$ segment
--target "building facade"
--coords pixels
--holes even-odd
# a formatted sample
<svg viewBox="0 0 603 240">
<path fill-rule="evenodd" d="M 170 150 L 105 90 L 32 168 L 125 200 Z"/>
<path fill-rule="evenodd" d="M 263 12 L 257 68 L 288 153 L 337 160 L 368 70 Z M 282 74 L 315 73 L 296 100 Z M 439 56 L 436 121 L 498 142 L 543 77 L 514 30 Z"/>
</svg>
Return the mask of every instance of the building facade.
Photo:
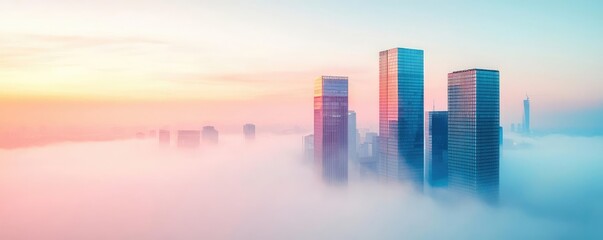
<svg viewBox="0 0 603 240">
<path fill-rule="evenodd" d="M 499 139 L 499 74 L 497 70 L 471 69 L 448 73 L 448 178 L 449 187 L 457 192 L 475 196 L 490 202 L 497 202 L 499 194 L 499 160 L 500 156 Z"/>
<path fill-rule="evenodd" d="M 426 114 L 427 121 L 425 129 L 425 174 L 426 174 L 425 178 L 429 187 L 442 187 L 447 186 L 448 172 L 448 111 L 431 111 Z"/>
<path fill-rule="evenodd" d="M 314 159 L 317 171 L 325 182 L 331 184 L 347 184 L 348 174 L 348 78 L 337 76 L 323 76 L 315 80 L 314 91 Z"/>
<path fill-rule="evenodd" d="M 395 48 L 380 52 L 379 57 L 379 151 L 378 171 L 381 179 L 386 182 L 393 181 L 411 181 L 417 186 L 422 187 L 424 174 L 424 139 L 423 134 L 424 122 L 424 57 L 423 50 L 400 48 Z"/>
</svg>

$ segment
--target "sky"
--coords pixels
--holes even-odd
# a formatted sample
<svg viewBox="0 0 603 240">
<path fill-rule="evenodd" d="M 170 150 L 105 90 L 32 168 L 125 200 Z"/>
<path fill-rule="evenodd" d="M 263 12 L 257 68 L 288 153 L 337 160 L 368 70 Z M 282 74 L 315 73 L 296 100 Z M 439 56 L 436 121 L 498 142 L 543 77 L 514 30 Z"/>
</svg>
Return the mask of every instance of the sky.
<svg viewBox="0 0 603 240">
<path fill-rule="evenodd" d="M 495 239 L 601 239 L 603 232 L 600 227 L 603 223 L 603 206 L 599 203 L 603 193 L 602 164 L 599 151 L 594 150 L 603 144 L 603 137 L 552 135 L 537 137 L 523 137 L 511 134 L 506 137 L 512 142 L 503 148 L 501 160 L 500 205 L 493 206 L 456 196 L 446 191 L 421 194 L 408 185 L 383 185 L 369 179 L 358 179 L 357 169 L 350 166 L 350 181 L 346 189 L 327 187 L 315 178 L 311 164 L 302 160 L 298 135 L 281 135 L 259 134 L 254 144 L 246 144 L 240 135 L 221 136 L 221 145 L 185 151 L 173 147 L 160 147 L 156 140 L 132 140 L 66 143 L 19 149 L 0 149 L 0 194 L 2 201 L 0 208 L 0 235 L 1 239 L 211 239 Z"/>
<path fill-rule="evenodd" d="M 603 29 L 603 3 L 599 1 L 432 1 L 234 1 L 140 1 L 136 0 L 80 1 L 61 0 L 47 1 L 3 0 L 0 4 L 0 116 L 0 131 L 6 135 L 85 131 L 89 129 L 143 126 L 149 128 L 215 125 L 224 131 L 238 131 L 247 122 L 257 123 L 259 131 L 311 131 L 313 80 L 321 75 L 344 75 L 350 78 L 350 108 L 357 112 L 359 128 L 378 129 L 378 51 L 396 47 L 418 48 L 425 50 L 425 109 L 446 109 L 446 73 L 476 67 L 500 70 L 501 80 L 501 124 L 506 127 L 521 120 L 522 99 L 528 94 L 532 102 L 532 128 L 536 131 L 562 132 L 592 135 L 603 135 L 603 99 L 602 95 Z"/>
</svg>

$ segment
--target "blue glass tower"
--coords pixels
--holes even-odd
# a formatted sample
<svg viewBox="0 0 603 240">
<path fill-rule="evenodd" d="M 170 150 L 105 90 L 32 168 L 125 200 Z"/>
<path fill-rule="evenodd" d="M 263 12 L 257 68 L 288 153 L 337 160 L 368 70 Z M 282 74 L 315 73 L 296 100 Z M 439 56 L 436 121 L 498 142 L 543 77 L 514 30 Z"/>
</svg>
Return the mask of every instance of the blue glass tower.
<svg viewBox="0 0 603 240">
<path fill-rule="evenodd" d="M 426 145 L 425 150 L 425 168 L 426 180 L 429 187 L 442 187 L 447 186 L 448 172 L 448 111 L 431 111 L 426 114 L 427 122 L 425 138 Z"/>
<path fill-rule="evenodd" d="M 499 141 L 499 74 L 498 70 L 471 69 L 448 73 L 448 165 L 449 187 L 458 192 L 478 197 L 489 202 L 497 202 L 499 194 L 499 158 L 500 154 Z"/>
<path fill-rule="evenodd" d="M 387 182 L 392 181 L 410 181 L 422 188 L 424 171 L 424 142 L 423 138 L 424 110 L 424 57 L 423 50 L 400 48 L 394 48 L 380 52 L 379 57 L 379 131 L 380 141 L 379 146 L 380 150 L 378 168 L 380 179 Z"/>
</svg>

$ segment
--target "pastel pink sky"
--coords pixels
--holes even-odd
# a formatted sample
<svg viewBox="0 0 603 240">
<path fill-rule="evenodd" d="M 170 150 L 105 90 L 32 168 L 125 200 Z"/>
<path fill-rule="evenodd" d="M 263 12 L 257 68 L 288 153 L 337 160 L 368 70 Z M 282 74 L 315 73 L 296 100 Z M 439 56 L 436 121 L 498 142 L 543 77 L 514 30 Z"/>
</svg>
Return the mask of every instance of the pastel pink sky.
<svg viewBox="0 0 603 240">
<path fill-rule="evenodd" d="M 532 99 L 534 126 L 552 127 L 560 123 L 547 119 L 581 109 L 603 109 L 602 77 L 603 48 L 600 43 L 603 35 L 600 4 L 551 5 L 546 8 L 536 4 L 515 4 L 509 5 L 481 3 L 451 4 L 444 3 L 436 7 L 414 2 L 346 3 L 315 1 L 293 1 L 286 4 L 272 1 L 244 2 L 221 1 L 199 3 L 194 1 L 4 1 L 0 4 L 0 129 L 4 132 L 22 128 L 103 127 L 128 126 L 162 127 L 215 125 L 224 129 L 239 127 L 248 122 L 256 123 L 260 129 L 312 129 L 312 82 L 319 75 L 342 75 L 350 77 L 350 108 L 358 112 L 359 128 L 377 129 L 378 111 L 378 51 L 395 47 L 419 48 L 425 50 L 425 109 L 446 109 L 446 73 L 473 67 L 499 69 L 501 76 L 501 121 L 504 126 L 521 120 L 521 101 L 527 93 Z"/>
</svg>

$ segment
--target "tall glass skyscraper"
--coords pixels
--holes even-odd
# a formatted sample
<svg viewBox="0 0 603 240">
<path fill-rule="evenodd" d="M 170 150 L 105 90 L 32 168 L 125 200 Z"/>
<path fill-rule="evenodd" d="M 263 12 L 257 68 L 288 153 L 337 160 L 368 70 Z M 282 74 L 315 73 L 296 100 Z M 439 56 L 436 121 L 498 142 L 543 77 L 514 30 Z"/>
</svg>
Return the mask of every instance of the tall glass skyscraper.
<svg viewBox="0 0 603 240">
<path fill-rule="evenodd" d="M 475 196 L 490 202 L 497 202 L 499 194 L 499 159 L 500 155 L 499 140 L 499 72 L 495 70 L 472 69 L 448 73 L 448 165 L 449 187 L 455 191 Z"/>
<path fill-rule="evenodd" d="M 314 91 L 314 159 L 317 170 L 325 182 L 332 184 L 346 184 L 348 177 L 348 78 L 339 76 L 323 76 L 315 80 Z"/>
<path fill-rule="evenodd" d="M 523 131 L 525 134 L 529 134 L 531 130 L 530 129 L 530 101 L 529 97 L 526 96 L 526 98 L 527 99 L 523 100 L 523 107 L 524 111 L 523 118 Z"/>
<path fill-rule="evenodd" d="M 448 172 L 448 111 L 431 111 L 426 114 L 427 122 L 425 129 L 425 141 L 426 145 L 425 152 L 425 171 L 427 184 L 431 187 L 442 187 L 447 186 Z"/>
<path fill-rule="evenodd" d="M 395 48 L 379 52 L 379 117 L 380 155 L 378 165 L 378 171 L 381 179 L 385 181 L 411 181 L 422 188 L 424 171 L 424 140 L 423 136 L 424 120 L 424 55 L 423 50 L 400 48 Z"/>
</svg>

